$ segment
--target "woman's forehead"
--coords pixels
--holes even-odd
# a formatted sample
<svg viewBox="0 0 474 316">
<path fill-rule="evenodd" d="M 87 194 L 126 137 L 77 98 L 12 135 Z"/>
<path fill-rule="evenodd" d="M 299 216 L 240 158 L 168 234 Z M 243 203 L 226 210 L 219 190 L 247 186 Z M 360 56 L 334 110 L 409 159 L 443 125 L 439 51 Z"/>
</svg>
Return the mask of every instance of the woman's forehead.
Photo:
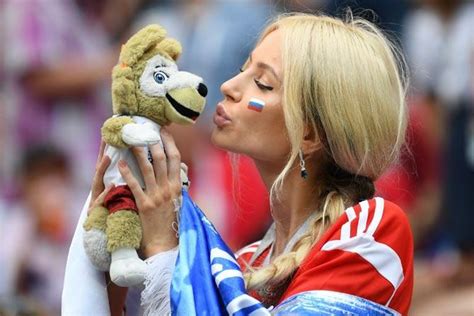
<svg viewBox="0 0 474 316">
<path fill-rule="evenodd" d="M 281 31 L 275 30 L 266 35 L 263 39 L 255 49 L 251 55 L 252 62 L 261 63 L 265 64 L 271 67 L 280 79 L 281 79 L 282 60 L 281 55 L 282 55 L 281 42 L 282 42 Z"/>
</svg>

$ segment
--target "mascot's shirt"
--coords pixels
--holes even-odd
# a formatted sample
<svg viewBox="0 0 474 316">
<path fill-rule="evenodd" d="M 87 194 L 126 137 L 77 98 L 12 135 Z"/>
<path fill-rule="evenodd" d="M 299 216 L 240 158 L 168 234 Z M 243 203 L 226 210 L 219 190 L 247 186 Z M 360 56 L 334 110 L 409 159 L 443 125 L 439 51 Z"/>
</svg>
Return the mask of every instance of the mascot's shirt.
<svg viewBox="0 0 474 316">
<path fill-rule="evenodd" d="M 107 186 L 111 183 L 117 185 L 126 185 L 126 183 L 119 172 L 118 165 L 119 160 L 122 159 L 126 161 L 131 171 L 139 182 L 143 188 L 144 186 L 144 181 L 137 162 L 133 153 L 129 148 L 118 148 L 111 146 L 107 145 L 105 149 L 105 154 L 111 158 L 111 162 L 104 176 L 104 185 Z M 151 124 L 158 134 L 159 136 L 160 127 L 158 124 L 147 118 L 139 116 L 130 116 L 136 124 Z"/>
<path fill-rule="evenodd" d="M 364 201 L 347 209 L 343 215 L 325 232 L 300 266 L 281 297 L 279 302 L 297 293 L 314 290 L 326 290 L 340 292 L 358 296 L 389 307 L 396 310 L 405 316 L 408 312 L 411 300 L 413 285 L 413 239 L 408 220 L 402 210 L 393 203 L 377 197 L 373 199 Z M 263 240 L 249 245 L 236 253 L 237 258 L 243 272 L 249 264 L 255 267 L 265 265 L 271 251 L 272 238 L 268 232 Z M 309 224 L 308 220 L 303 226 Z"/>
</svg>

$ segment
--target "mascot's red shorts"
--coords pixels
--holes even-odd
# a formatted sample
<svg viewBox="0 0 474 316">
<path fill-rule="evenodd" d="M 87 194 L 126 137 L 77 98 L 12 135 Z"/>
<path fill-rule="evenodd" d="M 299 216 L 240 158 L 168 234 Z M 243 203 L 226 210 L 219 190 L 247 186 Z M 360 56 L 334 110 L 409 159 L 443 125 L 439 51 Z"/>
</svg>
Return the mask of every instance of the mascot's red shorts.
<svg viewBox="0 0 474 316">
<path fill-rule="evenodd" d="M 138 213 L 138 209 L 136 204 L 135 199 L 128 185 L 120 185 L 111 189 L 107 194 L 105 198 L 104 206 L 109 210 L 109 214 L 111 214 L 121 210 L 130 210 Z"/>
</svg>

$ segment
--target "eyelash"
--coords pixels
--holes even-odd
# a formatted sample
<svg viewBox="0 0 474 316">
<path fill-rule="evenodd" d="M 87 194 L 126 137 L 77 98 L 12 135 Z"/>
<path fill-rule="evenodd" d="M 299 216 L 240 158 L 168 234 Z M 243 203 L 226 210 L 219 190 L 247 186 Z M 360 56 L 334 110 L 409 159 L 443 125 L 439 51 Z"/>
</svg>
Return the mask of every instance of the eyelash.
<svg viewBox="0 0 474 316">
<path fill-rule="evenodd" d="M 273 89 L 273 87 L 262 84 L 258 79 L 254 79 L 254 81 L 258 88 L 262 90 L 272 91 Z M 240 73 L 244 72 L 244 69 L 243 68 L 239 68 Z"/>
<path fill-rule="evenodd" d="M 273 89 L 273 87 L 262 84 L 259 80 L 255 79 L 254 80 L 255 83 L 259 89 L 264 90 L 272 91 Z"/>
</svg>

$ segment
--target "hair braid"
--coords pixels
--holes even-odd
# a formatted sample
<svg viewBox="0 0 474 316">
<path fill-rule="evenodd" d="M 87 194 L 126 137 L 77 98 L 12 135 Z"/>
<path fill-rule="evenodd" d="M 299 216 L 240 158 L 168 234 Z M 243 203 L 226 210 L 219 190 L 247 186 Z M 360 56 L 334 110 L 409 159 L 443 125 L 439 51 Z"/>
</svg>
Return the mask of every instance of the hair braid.
<svg viewBox="0 0 474 316">
<path fill-rule="evenodd" d="M 270 287 L 276 290 L 283 285 L 285 285 L 287 280 L 291 276 L 306 257 L 312 247 L 318 240 L 329 224 L 335 221 L 345 209 L 342 197 L 337 191 L 332 191 L 326 195 L 320 215 L 315 218 L 312 224 L 305 234 L 301 237 L 290 252 L 281 255 L 275 258 L 268 266 L 258 269 L 252 268 L 244 275 L 248 289 L 260 289 L 264 287 Z"/>
</svg>

